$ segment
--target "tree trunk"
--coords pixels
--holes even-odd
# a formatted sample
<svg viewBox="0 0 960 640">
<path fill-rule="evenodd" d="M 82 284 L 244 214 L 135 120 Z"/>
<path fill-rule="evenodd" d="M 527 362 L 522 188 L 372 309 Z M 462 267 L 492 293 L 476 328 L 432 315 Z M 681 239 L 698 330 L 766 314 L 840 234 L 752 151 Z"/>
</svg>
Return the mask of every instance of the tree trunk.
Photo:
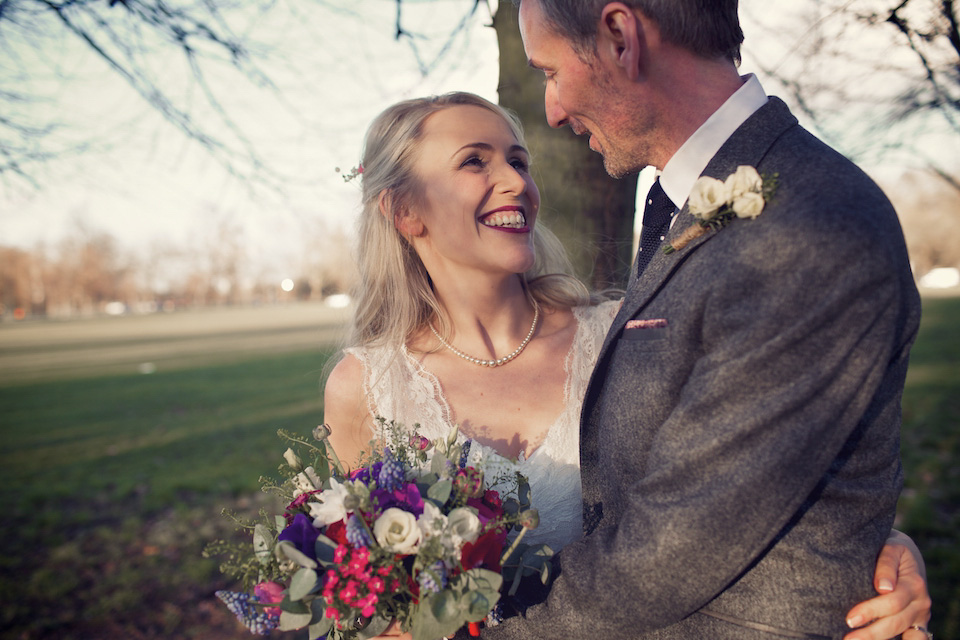
<svg viewBox="0 0 960 640">
<path fill-rule="evenodd" d="M 541 219 L 557 234 L 569 253 L 577 273 L 594 288 L 624 287 L 632 260 L 632 240 L 636 193 L 636 179 L 615 180 L 607 175 L 600 155 L 590 150 L 585 139 L 576 137 L 567 127 L 560 130 L 551 129 L 545 119 L 542 74 L 528 66 L 519 32 L 517 10 L 511 2 L 501 1 L 494 19 L 500 54 L 499 100 L 502 105 L 516 112 L 524 124 L 527 140 L 533 159 L 533 173 L 542 195 Z"/>
</svg>

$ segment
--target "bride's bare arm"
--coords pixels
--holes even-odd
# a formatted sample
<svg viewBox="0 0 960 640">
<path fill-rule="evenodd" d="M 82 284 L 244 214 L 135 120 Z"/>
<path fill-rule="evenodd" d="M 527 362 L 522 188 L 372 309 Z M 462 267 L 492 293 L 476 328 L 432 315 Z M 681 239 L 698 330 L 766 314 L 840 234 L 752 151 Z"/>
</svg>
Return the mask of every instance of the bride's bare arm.
<svg viewBox="0 0 960 640">
<path fill-rule="evenodd" d="M 363 393 L 363 365 L 353 356 L 347 354 L 330 373 L 324 389 L 324 421 L 331 429 L 330 442 L 345 467 L 353 468 L 363 452 L 369 448 L 371 419 Z"/>
</svg>

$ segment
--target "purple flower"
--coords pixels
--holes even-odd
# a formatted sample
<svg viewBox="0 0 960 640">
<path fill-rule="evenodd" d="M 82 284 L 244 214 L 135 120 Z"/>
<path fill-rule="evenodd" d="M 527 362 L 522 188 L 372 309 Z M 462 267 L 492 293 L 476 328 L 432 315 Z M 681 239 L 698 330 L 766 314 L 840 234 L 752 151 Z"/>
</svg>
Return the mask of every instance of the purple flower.
<svg viewBox="0 0 960 640">
<path fill-rule="evenodd" d="M 378 489 L 371 492 L 371 498 L 381 513 L 387 509 L 393 507 L 398 508 L 418 516 L 422 514 L 423 510 L 423 500 L 419 490 L 415 483 L 407 483 L 407 484 L 393 491 L 387 491 L 382 489 Z"/>
<path fill-rule="evenodd" d="M 311 559 L 316 560 L 315 543 L 320 532 L 313 527 L 311 520 L 304 514 L 298 513 L 294 518 L 292 523 L 288 526 L 279 534 L 278 539 L 280 541 L 286 540 L 290 542 L 302 553 Z"/>
<path fill-rule="evenodd" d="M 351 472 L 348 476 L 350 480 L 358 481 L 367 486 L 370 484 L 372 479 L 374 480 L 378 478 L 383 465 L 383 461 L 377 461 L 368 467 L 361 467 Z"/>
</svg>

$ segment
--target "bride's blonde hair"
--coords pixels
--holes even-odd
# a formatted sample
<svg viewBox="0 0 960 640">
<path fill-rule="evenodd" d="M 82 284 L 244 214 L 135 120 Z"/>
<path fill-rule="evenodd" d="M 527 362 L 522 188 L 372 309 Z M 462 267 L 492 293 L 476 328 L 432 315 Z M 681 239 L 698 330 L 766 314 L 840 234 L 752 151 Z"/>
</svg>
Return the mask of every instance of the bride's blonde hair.
<svg viewBox="0 0 960 640">
<path fill-rule="evenodd" d="M 367 132 L 362 157 L 362 209 L 359 220 L 357 256 L 359 284 L 353 294 L 357 305 L 349 341 L 350 345 L 404 344 L 435 315 L 439 318 L 441 332 L 447 332 L 447 317 L 433 291 L 428 273 L 412 246 L 396 228 L 392 213 L 416 197 L 420 187 L 413 165 L 427 118 L 434 113 L 453 106 L 468 105 L 484 108 L 500 116 L 520 143 L 525 145 L 522 127 L 516 116 L 498 105 L 471 93 L 455 92 L 438 96 L 406 100 L 389 107 L 374 120 Z M 535 264 L 520 276 L 529 297 L 545 307 L 565 308 L 594 302 L 586 286 L 573 276 L 571 264 L 559 240 L 538 222 L 534 229 Z M 381 213 L 381 197 L 388 215 Z"/>
</svg>

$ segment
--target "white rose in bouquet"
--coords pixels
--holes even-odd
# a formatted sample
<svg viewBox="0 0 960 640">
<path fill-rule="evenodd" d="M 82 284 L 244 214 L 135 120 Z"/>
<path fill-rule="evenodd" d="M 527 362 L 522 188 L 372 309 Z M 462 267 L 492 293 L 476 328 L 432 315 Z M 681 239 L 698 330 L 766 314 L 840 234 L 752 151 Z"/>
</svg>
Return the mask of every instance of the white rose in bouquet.
<svg viewBox="0 0 960 640">
<path fill-rule="evenodd" d="M 448 517 L 449 526 L 453 534 L 465 542 L 475 543 L 479 537 L 482 525 L 479 518 L 473 509 L 466 507 L 460 507 L 451 511 Z"/>
<path fill-rule="evenodd" d="M 417 525 L 417 519 L 413 514 L 395 507 L 391 507 L 385 510 L 381 516 L 374 522 L 373 533 L 378 543 L 385 549 L 394 553 L 405 554 L 411 554 L 415 552 L 419 545 L 421 538 L 421 531 Z"/>
<path fill-rule="evenodd" d="M 689 197 L 688 202 L 690 213 L 699 218 L 705 220 L 712 218 L 723 205 L 727 204 L 729 197 L 729 190 L 724 182 L 708 176 L 703 176 L 697 180 Z"/>
</svg>

